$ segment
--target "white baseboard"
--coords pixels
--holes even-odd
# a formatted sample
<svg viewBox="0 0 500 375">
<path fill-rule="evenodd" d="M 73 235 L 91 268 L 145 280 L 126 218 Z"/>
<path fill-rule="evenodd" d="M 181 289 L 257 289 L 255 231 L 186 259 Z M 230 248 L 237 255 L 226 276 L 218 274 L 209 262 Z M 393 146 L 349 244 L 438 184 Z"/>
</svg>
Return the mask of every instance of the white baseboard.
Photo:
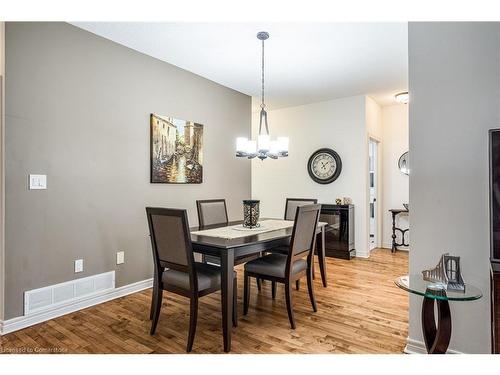
<svg viewBox="0 0 500 375">
<path fill-rule="evenodd" d="M 2 321 L 0 319 L 0 335 L 6 334 L 43 322 L 86 308 L 144 290 L 152 287 L 153 279 L 151 278 L 109 290 L 84 298 L 41 312 L 31 314 Z"/>
<path fill-rule="evenodd" d="M 409 354 L 427 354 L 427 351 L 424 342 L 415 340 L 408 337 L 407 339 L 407 343 L 404 350 L 404 353 Z M 463 353 L 452 349 L 448 349 L 446 354 L 463 354 Z"/>
<path fill-rule="evenodd" d="M 383 243 L 382 246 L 382 248 L 387 249 L 392 249 L 392 243 Z M 398 250 L 407 251 L 409 251 L 409 247 L 403 246 L 398 246 Z"/>
</svg>

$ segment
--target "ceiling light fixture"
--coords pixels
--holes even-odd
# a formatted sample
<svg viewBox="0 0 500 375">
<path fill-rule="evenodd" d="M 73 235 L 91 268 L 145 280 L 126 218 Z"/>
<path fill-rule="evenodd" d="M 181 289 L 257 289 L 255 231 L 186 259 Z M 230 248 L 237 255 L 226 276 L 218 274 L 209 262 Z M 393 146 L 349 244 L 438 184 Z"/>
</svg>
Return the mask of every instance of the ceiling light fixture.
<svg viewBox="0 0 500 375">
<path fill-rule="evenodd" d="M 399 93 L 394 96 L 396 101 L 399 103 L 406 104 L 409 102 L 409 93 L 407 92 L 402 92 L 400 93 Z"/>
<path fill-rule="evenodd" d="M 249 140 L 245 137 L 238 137 L 236 141 L 236 157 L 246 157 L 250 159 L 257 157 L 262 160 L 268 158 L 276 159 L 279 157 L 288 157 L 288 147 L 289 141 L 288 137 L 278 137 L 276 141 L 270 139 L 269 129 L 267 119 L 267 113 L 265 109 L 266 106 L 264 100 L 264 41 L 269 38 L 269 33 L 264 31 L 258 33 L 257 37 L 262 43 L 262 90 L 261 95 L 262 95 L 260 116 L 259 131 L 257 141 Z M 262 132 L 262 126 L 264 122 L 265 128 L 265 133 Z"/>
</svg>

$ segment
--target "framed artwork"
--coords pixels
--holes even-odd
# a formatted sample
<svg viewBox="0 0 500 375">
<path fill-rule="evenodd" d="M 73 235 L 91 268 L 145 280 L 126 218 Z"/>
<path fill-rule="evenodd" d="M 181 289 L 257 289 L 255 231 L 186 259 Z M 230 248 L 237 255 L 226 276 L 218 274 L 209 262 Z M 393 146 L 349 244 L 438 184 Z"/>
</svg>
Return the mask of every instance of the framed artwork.
<svg viewBox="0 0 500 375">
<path fill-rule="evenodd" d="M 179 184 L 202 183 L 203 179 L 203 125 L 190 121 L 182 120 L 171 117 L 151 114 L 150 119 L 150 183 L 168 183 Z"/>
</svg>

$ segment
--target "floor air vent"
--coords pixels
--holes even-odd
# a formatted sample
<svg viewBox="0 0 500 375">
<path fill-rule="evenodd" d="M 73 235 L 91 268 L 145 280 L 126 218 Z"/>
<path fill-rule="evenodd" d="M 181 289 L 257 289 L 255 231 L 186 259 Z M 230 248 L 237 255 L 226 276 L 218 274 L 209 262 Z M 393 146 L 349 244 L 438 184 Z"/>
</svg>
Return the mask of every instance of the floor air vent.
<svg viewBox="0 0 500 375">
<path fill-rule="evenodd" d="M 115 271 L 109 272 L 78 279 L 24 292 L 24 315 L 28 315 L 33 313 L 51 309 L 69 303 L 75 302 L 95 295 L 108 290 L 115 288 Z"/>
</svg>

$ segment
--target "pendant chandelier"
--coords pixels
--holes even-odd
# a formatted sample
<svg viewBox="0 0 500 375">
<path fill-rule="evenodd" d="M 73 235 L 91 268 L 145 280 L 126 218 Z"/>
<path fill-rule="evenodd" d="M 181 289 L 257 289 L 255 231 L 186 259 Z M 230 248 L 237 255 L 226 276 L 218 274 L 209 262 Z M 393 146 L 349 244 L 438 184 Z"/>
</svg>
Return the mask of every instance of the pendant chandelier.
<svg viewBox="0 0 500 375">
<path fill-rule="evenodd" d="M 269 34 L 266 32 L 258 32 L 257 37 L 262 43 L 262 95 L 259 127 L 259 131 L 257 141 L 251 140 L 244 137 L 238 137 L 236 141 L 236 156 L 251 159 L 257 157 L 262 160 L 268 158 L 276 159 L 279 157 L 288 157 L 288 146 L 289 142 L 288 137 L 279 137 L 275 140 L 271 140 L 268 127 L 266 107 L 264 100 L 264 41 L 269 38 Z M 265 132 L 263 132 L 262 126 L 264 122 L 265 128 Z"/>
</svg>

